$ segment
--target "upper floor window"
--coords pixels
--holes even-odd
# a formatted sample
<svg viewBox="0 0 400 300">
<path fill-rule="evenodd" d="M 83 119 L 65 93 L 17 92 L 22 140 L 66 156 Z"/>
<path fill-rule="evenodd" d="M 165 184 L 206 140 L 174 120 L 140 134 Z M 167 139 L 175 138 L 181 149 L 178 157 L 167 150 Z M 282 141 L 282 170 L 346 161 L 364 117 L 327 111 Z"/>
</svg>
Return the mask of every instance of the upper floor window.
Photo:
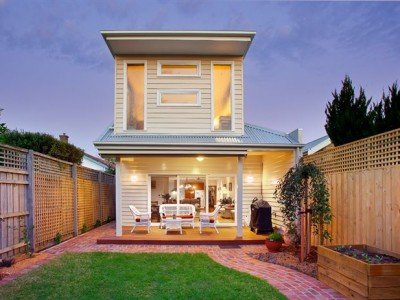
<svg viewBox="0 0 400 300">
<path fill-rule="evenodd" d="M 232 82 L 233 64 L 229 62 L 223 62 L 221 63 L 212 63 L 212 81 L 213 121 L 213 130 L 220 131 L 231 131 L 233 126 L 232 125 L 232 112 L 233 108 L 232 101 Z"/>
<path fill-rule="evenodd" d="M 200 76 L 200 62 L 198 61 L 158 61 L 157 70 L 157 75 L 160 76 Z"/>
<path fill-rule="evenodd" d="M 143 63 L 126 63 L 126 68 L 125 103 L 126 130 L 143 130 L 145 126 L 145 64 Z"/>
<path fill-rule="evenodd" d="M 158 92 L 158 105 L 169 106 L 196 106 L 200 105 L 200 90 L 162 90 Z"/>
</svg>

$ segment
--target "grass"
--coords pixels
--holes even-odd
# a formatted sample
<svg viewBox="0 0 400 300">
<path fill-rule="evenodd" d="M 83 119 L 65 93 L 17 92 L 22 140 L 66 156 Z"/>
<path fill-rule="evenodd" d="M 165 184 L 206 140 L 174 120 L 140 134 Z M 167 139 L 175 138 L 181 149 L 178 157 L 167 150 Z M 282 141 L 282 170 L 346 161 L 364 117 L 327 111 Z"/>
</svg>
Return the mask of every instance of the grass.
<svg viewBox="0 0 400 300">
<path fill-rule="evenodd" d="M 9 284 L 0 287 L 0 299 L 135 299 L 139 298 L 152 299 L 286 299 L 277 290 L 264 281 L 248 274 L 232 270 L 217 263 L 204 254 L 140 254 L 98 253 L 67 253 L 45 265 L 17 279 Z"/>
</svg>

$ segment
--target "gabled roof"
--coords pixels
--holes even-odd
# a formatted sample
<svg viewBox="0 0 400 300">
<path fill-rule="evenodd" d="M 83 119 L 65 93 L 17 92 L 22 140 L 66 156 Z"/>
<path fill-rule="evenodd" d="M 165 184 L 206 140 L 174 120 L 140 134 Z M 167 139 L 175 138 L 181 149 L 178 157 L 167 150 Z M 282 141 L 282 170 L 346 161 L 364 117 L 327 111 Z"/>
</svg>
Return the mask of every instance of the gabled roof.
<svg viewBox="0 0 400 300">
<path fill-rule="evenodd" d="M 103 30 L 101 33 L 113 56 L 120 55 L 220 55 L 245 56 L 255 35 L 254 31 L 133 31 Z"/>
<path fill-rule="evenodd" d="M 229 135 L 208 134 L 190 135 L 184 134 L 180 135 L 162 134 L 114 134 L 114 130 L 112 126 L 93 144 L 98 148 L 100 153 L 105 154 L 101 151 L 105 149 L 111 150 L 111 147 L 123 147 L 127 152 L 129 147 L 143 150 L 160 149 L 167 146 L 171 149 L 182 148 L 187 149 L 192 148 L 193 150 L 210 148 L 223 150 L 224 149 L 232 149 L 244 151 L 254 148 L 295 148 L 304 146 L 285 133 L 254 125 L 249 124 L 245 124 L 244 129 L 244 134 L 239 136 Z"/>
<path fill-rule="evenodd" d="M 312 154 L 324 148 L 330 144 L 331 144 L 331 141 L 327 134 L 326 136 L 321 137 L 306 144 L 304 146 L 302 149 L 303 154 L 311 155 Z"/>
</svg>

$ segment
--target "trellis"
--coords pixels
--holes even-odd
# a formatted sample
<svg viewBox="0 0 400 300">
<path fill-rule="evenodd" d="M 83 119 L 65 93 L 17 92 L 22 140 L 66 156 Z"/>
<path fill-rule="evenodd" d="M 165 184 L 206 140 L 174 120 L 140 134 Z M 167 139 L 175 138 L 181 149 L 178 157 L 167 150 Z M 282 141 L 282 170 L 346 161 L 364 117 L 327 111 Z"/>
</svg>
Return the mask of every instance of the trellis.
<svg viewBox="0 0 400 300">
<path fill-rule="evenodd" d="M 303 158 L 304 162 L 308 163 L 312 162 L 316 164 L 323 170 L 325 174 L 350 171 L 375 169 L 384 167 L 400 165 L 400 128 L 350 143 L 340 146 L 327 149 Z"/>
<path fill-rule="evenodd" d="M 36 251 L 54 244 L 54 237 L 60 233 L 63 241 L 81 233 L 84 223 L 88 229 L 93 228 L 98 220 L 102 223 L 115 216 L 115 183 L 113 175 L 86 168 L 31 151 L 0 144 L 0 258 L 17 254 L 25 249 L 24 237 L 28 237 L 32 246 Z"/>
</svg>

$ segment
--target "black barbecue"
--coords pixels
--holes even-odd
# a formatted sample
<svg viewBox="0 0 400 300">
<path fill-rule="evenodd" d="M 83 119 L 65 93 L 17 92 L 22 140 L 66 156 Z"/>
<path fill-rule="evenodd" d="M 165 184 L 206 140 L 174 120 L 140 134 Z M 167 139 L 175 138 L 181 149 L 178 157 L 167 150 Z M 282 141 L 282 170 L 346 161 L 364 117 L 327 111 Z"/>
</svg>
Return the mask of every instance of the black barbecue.
<svg viewBox="0 0 400 300">
<path fill-rule="evenodd" d="M 251 207 L 250 229 L 257 234 L 273 232 L 271 217 L 271 207 L 268 202 L 262 199 L 254 198 Z"/>
</svg>

